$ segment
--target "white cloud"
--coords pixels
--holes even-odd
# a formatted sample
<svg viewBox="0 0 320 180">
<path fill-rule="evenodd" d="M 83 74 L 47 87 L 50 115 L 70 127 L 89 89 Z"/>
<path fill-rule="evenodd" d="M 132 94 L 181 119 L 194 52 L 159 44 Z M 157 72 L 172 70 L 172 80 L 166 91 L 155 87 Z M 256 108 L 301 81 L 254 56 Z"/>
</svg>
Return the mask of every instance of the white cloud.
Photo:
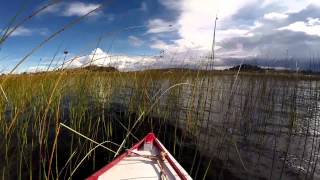
<svg viewBox="0 0 320 180">
<path fill-rule="evenodd" d="M 167 49 L 168 49 L 169 45 L 165 42 L 161 40 L 157 39 L 155 40 L 153 40 L 152 44 L 150 46 L 151 48 L 156 49 L 162 50 Z"/>
<path fill-rule="evenodd" d="M 157 39 L 153 40 L 150 47 L 154 49 L 160 49 L 173 52 L 180 52 L 193 50 L 207 54 L 211 52 L 214 27 L 214 21 L 217 14 L 218 16 L 216 38 L 216 45 L 219 45 L 226 40 L 236 38 L 248 38 L 247 44 L 242 44 L 243 48 L 230 49 L 231 45 L 227 46 L 220 46 L 215 55 L 219 58 L 253 56 L 257 56 L 259 49 L 255 49 L 247 50 L 250 45 L 260 41 L 266 34 L 271 33 L 279 28 L 280 21 L 284 23 L 288 21 L 286 21 L 293 12 L 298 12 L 306 8 L 311 4 L 320 5 L 320 0 L 264 0 L 257 2 L 257 0 L 230 0 L 226 1 L 216 0 L 179 0 L 175 1 L 169 0 L 159 0 L 167 9 L 174 10 L 179 13 L 174 22 L 169 22 L 175 25 L 176 33 L 178 34 L 177 39 L 169 41 L 156 34 Z M 279 29 L 282 30 L 302 31 L 310 35 L 319 35 L 320 32 L 318 22 L 318 18 L 310 19 L 306 22 L 298 22 Z M 243 12 L 243 16 L 239 11 L 246 6 L 251 7 L 257 7 L 251 11 Z M 166 28 L 164 30 L 160 29 L 154 29 L 149 28 L 148 32 L 153 31 L 151 32 L 171 31 Z M 239 13 L 239 17 L 234 15 Z M 166 23 L 157 23 L 161 25 Z M 158 18 L 157 21 L 162 22 Z"/>
<path fill-rule="evenodd" d="M 41 14 L 51 13 L 55 13 L 59 12 L 63 4 L 64 3 L 58 3 L 54 4 L 50 6 L 49 6 L 43 10 L 42 9 Z"/>
<path fill-rule="evenodd" d="M 307 22 L 299 21 L 293 23 L 289 25 L 284 27 L 278 28 L 278 30 L 288 30 L 298 32 L 303 32 L 309 35 L 315 35 L 320 36 L 320 22 L 319 18 L 309 18 L 308 17 Z"/>
<path fill-rule="evenodd" d="M 150 48 L 168 52 L 168 53 L 173 54 L 180 53 L 184 54 L 188 54 L 187 52 L 191 53 L 192 51 L 192 55 L 195 51 L 197 51 L 202 48 L 201 47 L 193 43 L 194 42 L 187 41 L 183 39 L 174 40 L 172 43 L 168 43 L 164 41 L 157 38 L 154 38 L 151 43 Z"/>
<path fill-rule="evenodd" d="M 288 15 L 286 14 L 274 12 L 270 12 L 272 13 L 268 13 L 264 15 L 264 19 L 271 20 L 277 20 L 275 21 L 282 20 L 288 18 Z"/>
<path fill-rule="evenodd" d="M 230 16 L 237 12 L 237 10 L 244 6 L 246 4 L 254 0 L 245 0 L 241 1 L 235 0 L 230 1 L 210 0 L 181 0 L 177 1 L 163 0 L 158 2 L 162 3 L 166 7 L 170 9 L 177 9 L 180 13 L 176 22 L 167 22 L 160 19 L 155 19 L 149 22 L 149 28 L 148 33 L 171 32 L 169 31 L 176 30 L 179 35 L 179 39 L 174 40 L 172 44 L 169 44 L 161 40 L 157 40 L 152 43 L 151 48 L 160 49 L 170 48 L 170 50 L 174 49 L 176 51 L 190 50 L 191 48 L 195 48 L 202 51 L 207 52 L 211 50 L 213 35 L 213 31 L 214 21 L 217 14 L 218 14 L 220 21 L 227 21 Z M 236 29 L 232 29 L 232 30 L 217 32 L 217 37 L 228 37 L 235 36 L 240 34 L 243 35 L 249 32 L 248 30 Z M 174 28 L 168 28 L 170 24 L 175 24 Z M 221 40 L 223 38 L 217 38 L 217 41 Z"/>
<path fill-rule="evenodd" d="M 95 9 L 96 9 L 101 5 L 99 4 L 90 3 L 76 2 L 71 2 L 73 3 L 68 3 L 65 8 L 63 12 L 62 13 L 63 16 L 82 16 L 86 14 Z M 90 15 L 95 15 L 99 14 L 96 12 L 94 12 Z"/>
<path fill-rule="evenodd" d="M 21 26 L 19 27 L 12 32 L 11 36 L 29 36 L 33 34 L 33 31 L 31 29 Z"/>
<path fill-rule="evenodd" d="M 307 18 L 307 25 L 309 26 L 313 26 L 320 25 L 320 18 L 309 18 L 311 17 Z"/>
<path fill-rule="evenodd" d="M 99 48 L 97 48 L 88 55 L 83 56 L 74 58 L 70 58 L 65 64 L 64 68 L 76 68 L 88 66 L 88 65 L 105 66 L 105 67 L 110 66 L 114 67 L 121 71 L 127 71 L 140 70 L 154 68 L 164 68 L 175 67 L 196 66 L 198 67 L 202 64 L 199 64 L 200 60 L 195 62 L 193 57 L 192 59 L 192 53 L 188 52 L 188 54 L 182 54 L 174 55 L 171 53 L 164 52 L 162 57 L 156 56 L 133 56 L 121 55 L 109 54 Z"/>
<path fill-rule="evenodd" d="M 57 3 L 48 7 L 41 12 L 40 14 L 53 14 L 61 16 L 67 16 L 65 17 L 72 16 L 82 16 L 99 7 L 102 4 L 88 3 L 87 3 L 76 1 L 72 2 L 63 2 Z M 90 16 L 98 15 L 100 13 L 97 11 L 90 13 Z"/>
<path fill-rule="evenodd" d="M 169 9 L 174 9 L 176 10 L 180 8 L 180 4 L 181 0 L 159 0 L 160 3 L 164 6 Z"/>
<path fill-rule="evenodd" d="M 75 58 L 71 58 L 66 64 L 66 68 L 73 68 L 82 67 L 90 65 L 103 66 L 112 66 L 118 69 L 123 71 L 141 69 L 147 68 L 153 64 L 155 60 L 155 58 L 150 57 L 136 56 L 114 55 L 109 54 L 105 52 L 102 49 L 98 48 L 94 50 L 88 55 L 83 56 Z"/>
<path fill-rule="evenodd" d="M 184 53 L 176 54 L 169 53 L 165 51 L 160 58 L 160 56 L 135 56 L 121 55 L 109 54 L 99 48 L 97 48 L 87 55 L 71 57 L 64 63 L 61 61 L 53 62 L 60 65 L 53 67 L 53 66 L 48 70 L 53 70 L 61 68 L 63 63 L 63 68 L 68 69 L 85 67 L 86 66 L 92 65 L 104 67 L 114 67 L 121 71 L 132 71 L 148 69 L 158 69 L 165 68 L 184 67 L 203 68 L 206 64 L 208 59 L 197 55 L 193 56 L 194 55 L 192 51 Z M 27 72 L 32 72 L 47 71 L 50 63 L 42 63 L 37 66 L 33 66 L 26 69 Z M 197 58 L 197 61 L 193 60 Z"/>
<path fill-rule="evenodd" d="M 12 29 L 13 30 L 12 28 L 7 32 L 12 34 L 9 35 L 13 37 L 14 36 L 31 36 L 37 34 L 35 35 L 40 35 L 44 36 L 48 34 L 49 32 L 50 31 L 46 28 L 29 28 L 22 26 L 21 26 L 16 29 L 11 33 Z M 1 32 L 1 28 L 0 30 Z"/>
<path fill-rule="evenodd" d="M 48 67 L 49 66 L 33 66 L 28 68 L 27 68 L 26 72 L 38 72 L 47 71 Z"/>
<path fill-rule="evenodd" d="M 135 36 L 130 35 L 128 38 L 128 41 L 130 45 L 137 47 L 141 46 L 144 42 L 144 41 L 139 38 Z"/>
<path fill-rule="evenodd" d="M 235 0 L 228 1 L 212 0 L 202 0 L 200 3 L 199 0 L 182 0 L 182 12 L 178 19 L 179 29 L 179 35 L 184 39 L 192 42 L 200 46 L 204 49 L 211 50 L 211 46 L 213 37 L 214 21 L 217 14 L 219 19 L 217 22 L 218 26 L 217 24 L 218 30 L 220 22 L 225 22 L 229 21 L 230 17 L 237 12 L 240 8 L 249 3 L 254 1 L 252 0 L 245 0 L 241 1 Z M 233 36 L 242 35 L 248 33 L 248 30 L 244 29 L 232 29 L 225 31 L 226 30 L 221 31 L 217 30 L 216 36 L 218 41 L 222 40 L 223 38 L 227 38 Z"/>
<path fill-rule="evenodd" d="M 250 31 L 249 29 L 226 29 L 228 30 L 219 31 L 217 36 L 216 38 L 218 42 L 223 41 L 225 39 L 227 39 L 237 37 L 242 37 L 251 36 Z"/>
<path fill-rule="evenodd" d="M 312 5 L 316 5 L 320 6 L 320 1 L 318 0 L 264 0 L 264 3 L 263 1 L 262 6 L 266 6 L 272 4 L 276 4 L 285 8 L 286 10 L 283 11 L 283 13 L 291 13 L 300 11 L 308 6 L 312 4 Z"/>
<path fill-rule="evenodd" d="M 159 19 L 154 19 L 149 21 L 147 26 L 148 28 L 147 34 L 148 33 L 158 33 L 171 32 L 177 29 L 173 26 L 173 22 L 163 21 L 165 20 Z"/>
</svg>

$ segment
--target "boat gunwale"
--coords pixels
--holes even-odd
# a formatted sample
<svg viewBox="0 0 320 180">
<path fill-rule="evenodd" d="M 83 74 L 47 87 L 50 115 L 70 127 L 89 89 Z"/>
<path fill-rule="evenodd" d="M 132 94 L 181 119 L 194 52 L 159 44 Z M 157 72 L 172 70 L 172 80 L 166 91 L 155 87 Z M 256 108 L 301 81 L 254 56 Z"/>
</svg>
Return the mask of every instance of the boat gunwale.
<svg viewBox="0 0 320 180">
<path fill-rule="evenodd" d="M 132 146 L 130 149 L 123 153 L 115 159 L 108 164 L 103 167 L 99 170 L 89 177 L 88 176 L 87 180 L 96 180 L 104 173 L 113 167 L 119 162 L 126 157 L 131 154 L 133 150 L 137 149 L 144 143 L 151 143 L 155 145 L 158 149 L 167 153 L 169 153 L 164 157 L 166 158 L 170 165 L 181 179 L 183 180 L 187 180 L 186 176 L 190 176 L 188 174 L 184 174 L 181 170 L 182 167 L 179 167 L 176 165 L 177 161 L 173 161 L 171 155 L 168 151 L 155 136 L 154 133 L 149 133 L 141 140 Z"/>
</svg>

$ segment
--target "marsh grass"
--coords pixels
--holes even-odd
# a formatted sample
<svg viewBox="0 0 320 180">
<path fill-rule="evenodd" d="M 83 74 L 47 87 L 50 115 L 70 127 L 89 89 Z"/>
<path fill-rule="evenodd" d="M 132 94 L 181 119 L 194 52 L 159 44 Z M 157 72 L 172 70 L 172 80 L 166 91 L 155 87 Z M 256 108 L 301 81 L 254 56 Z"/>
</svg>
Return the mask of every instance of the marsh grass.
<svg viewBox="0 0 320 180">
<path fill-rule="evenodd" d="M 319 140 L 319 76 L 306 76 L 302 74 L 276 71 L 256 72 L 228 71 L 194 70 L 180 69 L 148 70 L 135 72 L 97 71 L 83 68 L 77 69 L 65 69 L 76 57 L 67 61 L 66 55 L 62 65 L 53 65 L 60 48 L 56 52 L 47 70 L 55 69 L 51 71 L 18 75 L 12 73 L 35 52 L 51 40 L 78 23 L 91 13 L 100 9 L 100 7 L 84 15 L 67 23 L 30 50 L 7 75 L 0 76 L 0 139 L 0 173 L 2 179 L 83 179 L 109 162 L 116 156 L 151 131 L 155 133 L 194 179 L 260 179 L 289 179 L 296 178 L 315 179 L 320 178 L 320 168 L 318 164 L 320 152 Z M 15 30 L 58 1 L 53 1 L 35 11 L 29 16 L 17 22 L 20 11 L 12 19 L 2 33 L 0 39 L 0 46 L 4 46 L 6 41 Z M 120 31 L 132 30 L 146 26 L 133 26 L 105 34 L 98 39 L 96 48 L 102 43 L 102 39 Z M 92 64 L 93 58 L 88 64 Z"/>
<path fill-rule="evenodd" d="M 317 98 L 317 80 L 313 79 L 308 82 L 304 76 L 298 82 L 295 77 L 285 76 L 281 77 L 265 74 L 240 73 L 238 81 L 234 81 L 233 74 L 218 72 L 170 71 L 120 72 L 99 72 L 83 70 L 79 71 L 50 72 L 38 74 L 16 75 L 8 75 L 4 89 L 7 94 L 9 104 L 1 100 L 1 155 L 4 164 L 1 168 L 2 179 L 23 178 L 51 179 L 87 176 L 112 159 L 116 154 L 104 149 L 108 148 L 119 153 L 150 131 L 154 131 L 180 161 L 190 168 L 191 175 L 196 178 L 229 177 L 234 173 L 243 171 L 248 178 L 258 176 L 253 170 L 252 163 L 248 163 L 248 157 L 243 148 L 254 147 L 257 155 L 253 158 L 257 167 L 265 164 L 266 153 L 263 149 L 273 137 L 279 140 L 269 151 L 274 153 L 273 166 L 270 177 L 281 176 L 289 168 L 287 162 L 292 152 L 292 148 L 297 148 L 296 136 L 306 144 L 301 156 L 310 158 L 315 162 L 319 148 L 313 145 L 310 153 L 309 144 L 319 142 L 317 135 L 313 132 L 313 141 L 310 140 L 309 132 L 301 131 L 301 118 L 306 117 L 298 103 L 306 97 Z M 59 123 L 64 123 L 74 130 L 95 141 L 94 143 L 60 126 Z M 309 160 L 308 176 L 317 172 L 317 165 Z M 120 145 L 106 143 L 105 148 L 97 147 L 97 143 L 110 141 Z M 288 136 L 286 147 L 278 143 Z M 302 102 L 304 106 L 311 104 L 317 99 Z M 189 160 L 184 159 L 186 152 L 191 152 Z M 284 153 L 283 160 L 278 159 L 280 152 Z M 313 122 L 315 115 L 306 122 Z M 315 121 L 314 132 L 318 125 Z M 208 156 L 205 152 L 214 153 Z M 213 171 L 219 172 L 212 176 Z M 230 90 L 233 85 L 236 90 Z M 208 162 L 203 160 L 210 157 Z"/>
</svg>

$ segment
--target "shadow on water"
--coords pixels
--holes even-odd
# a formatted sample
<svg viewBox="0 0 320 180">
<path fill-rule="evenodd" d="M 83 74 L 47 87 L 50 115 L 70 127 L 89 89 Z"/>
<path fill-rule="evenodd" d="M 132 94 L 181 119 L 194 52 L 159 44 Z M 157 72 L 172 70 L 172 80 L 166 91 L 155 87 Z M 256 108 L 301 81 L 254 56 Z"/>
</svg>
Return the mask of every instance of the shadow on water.
<svg viewBox="0 0 320 180">
<path fill-rule="evenodd" d="M 170 152 L 194 179 L 202 179 L 205 173 L 207 179 L 254 179 L 280 179 L 284 180 L 307 179 L 316 179 L 320 177 L 319 157 L 320 152 L 319 113 L 319 89 L 317 83 L 311 82 L 292 82 L 287 80 L 269 79 L 260 80 L 243 78 L 238 82 L 236 94 L 229 91 L 232 84 L 231 77 L 215 77 L 209 85 L 205 84 L 199 90 L 195 90 L 190 87 L 183 87 L 162 97 L 154 111 L 143 117 L 134 129 L 133 134 L 140 139 L 148 133 L 153 131 Z M 22 143 L 18 136 L 21 129 L 16 129 L 12 136 L 7 138 L 10 142 L 9 152 L 10 161 L 4 176 L 8 179 L 19 179 L 19 161 L 26 161 L 22 165 L 22 180 L 30 177 L 38 177 L 45 180 L 46 174 L 42 174 L 50 169 L 52 178 L 67 179 L 72 174 L 73 179 L 84 179 L 110 162 L 113 158 L 113 153 L 99 147 L 82 160 L 95 145 L 89 141 L 62 127 L 57 140 L 57 152 L 51 155 L 55 140 L 56 120 L 54 116 L 56 108 L 52 108 L 54 112 L 49 112 L 47 118 L 49 133 L 45 140 L 47 144 L 41 150 L 38 139 L 38 129 L 36 125 L 29 126 L 30 136 L 28 143 Z M 73 97 L 68 94 L 63 97 L 60 105 L 61 111 L 59 121 L 64 123 L 92 139 L 98 142 L 111 141 L 120 145 L 127 133 L 123 126 L 130 129 L 142 111 L 148 108 L 151 104 L 145 104 L 146 93 L 138 88 L 133 89 L 129 83 L 128 87 L 118 88 L 111 90 L 104 88 L 95 95 L 98 97 L 78 96 Z M 173 83 L 167 80 L 155 82 L 154 89 L 146 87 L 149 97 L 155 97 L 160 89 L 165 90 Z M 138 141 L 130 136 L 124 147 L 129 148 Z M 35 108 L 28 110 L 36 117 L 20 118 L 31 119 L 39 119 L 33 111 L 39 111 Z M 108 143 L 104 145 L 115 151 L 119 148 L 115 145 Z M 5 151 L 1 151 L 0 161 L 6 161 L 3 156 Z M 25 150 L 19 155 L 18 147 Z M 101 97 L 110 99 L 101 102 Z M 48 168 L 50 159 L 53 160 Z M 8 116 L 15 115 L 9 112 Z M 24 148 L 19 146 L 27 144 Z M 212 83 L 215 87 L 211 88 Z M 29 122 L 25 124 L 34 124 Z"/>
<path fill-rule="evenodd" d="M 137 127 L 133 132 L 134 135 L 139 138 L 143 138 L 146 134 L 152 131 L 156 134 L 158 138 L 173 155 L 177 160 L 191 175 L 195 179 L 203 179 L 206 169 L 209 168 L 205 179 L 220 179 L 241 180 L 233 175 L 223 164 L 224 162 L 207 154 L 202 154 L 198 148 L 193 137 L 185 132 L 185 131 L 174 126 L 167 120 L 160 118 L 148 116 L 150 117 L 144 117 L 143 121 Z M 59 177 L 62 179 L 67 179 L 70 174 L 74 169 L 71 169 L 64 164 L 69 163 L 79 162 L 81 158 L 85 156 L 88 151 L 88 147 L 93 149 L 94 145 L 88 146 L 88 144 L 82 142 L 87 141 L 65 129 L 61 129 L 58 139 L 59 144 L 57 154 L 58 154 L 57 159 L 53 159 L 52 164 L 56 164 L 56 161 L 58 161 L 57 169 L 52 168 L 52 173 L 54 174 L 58 172 L 60 173 Z M 112 134 L 109 135 L 110 140 L 120 145 L 127 133 L 127 131 L 117 122 L 119 121 L 128 128 L 129 126 L 129 120 L 137 119 L 138 115 L 134 113 L 128 113 L 124 107 L 119 104 L 113 104 L 112 108 L 105 110 L 105 123 L 112 123 Z M 102 148 L 98 148 L 91 153 L 72 175 L 73 179 L 83 179 L 89 176 L 113 160 L 113 154 Z M 98 142 L 105 140 L 106 133 L 103 129 L 105 128 L 99 128 L 94 140 Z M 130 136 L 126 144 L 125 145 L 126 149 L 131 147 L 137 141 Z M 69 161 L 71 151 L 75 151 L 77 153 L 77 157 Z M 111 149 L 116 150 L 118 146 L 107 144 Z M 38 157 L 39 150 L 35 150 L 33 157 Z M 34 166 L 34 173 L 37 173 L 37 163 L 35 163 Z M 54 142 L 54 133 L 51 133 L 52 135 L 50 142 Z M 68 119 L 64 119 L 64 123 L 68 124 Z M 215 163 L 213 163 L 208 167 L 210 160 Z M 34 162 L 39 162 L 39 159 L 34 159 Z M 97 119 L 102 117 L 95 117 L 91 119 Z M 103 124 L 102 120 L 100 123 Z"/>
</svg>

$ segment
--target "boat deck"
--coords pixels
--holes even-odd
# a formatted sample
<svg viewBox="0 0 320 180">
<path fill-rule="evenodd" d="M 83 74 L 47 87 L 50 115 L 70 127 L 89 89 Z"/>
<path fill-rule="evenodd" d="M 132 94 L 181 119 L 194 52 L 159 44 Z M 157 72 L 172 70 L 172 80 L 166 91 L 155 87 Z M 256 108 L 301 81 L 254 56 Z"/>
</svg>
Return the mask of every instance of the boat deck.
<svg viewBox="0 0 320 180">
<path fill-rule="evenodd" d="M 112 180 L 134 180 L 138 179 L 149 180 L 159 180 L 161 169 L 159 165 L 155 159 L 147 158 L 149 157 L 144 157 L 144 155 L 159 155 L 159 152 L 151 152 L 147 150 L 148 151 L 135 151 L 137 150 L 133 151 L 138 154 L 133 154 L 125 158 L 113 167 L 108 171 L 103 174 L 99 177 L 99 180 L 109 179 Z M 163 168 L 166 175 L 167 175 L 167 179 L 180 179 L 178 175 L 174 171 L 166 160 L 164 160 L 164 164 Z M 141 155 L 143 156 L 138 156 Z"/>
<path fill-rule="evenodd" d="M 145 139 L 133 146 L 133 147 L 110 163 L 88 178 L 88 180 L 139 180 L 137 179 L 144 180 L 192 180 L 192 179 L 179 163 L 178 163 L 163 145 L 154 136 L 154 134 L 149 134 Z"/>
</svg>

